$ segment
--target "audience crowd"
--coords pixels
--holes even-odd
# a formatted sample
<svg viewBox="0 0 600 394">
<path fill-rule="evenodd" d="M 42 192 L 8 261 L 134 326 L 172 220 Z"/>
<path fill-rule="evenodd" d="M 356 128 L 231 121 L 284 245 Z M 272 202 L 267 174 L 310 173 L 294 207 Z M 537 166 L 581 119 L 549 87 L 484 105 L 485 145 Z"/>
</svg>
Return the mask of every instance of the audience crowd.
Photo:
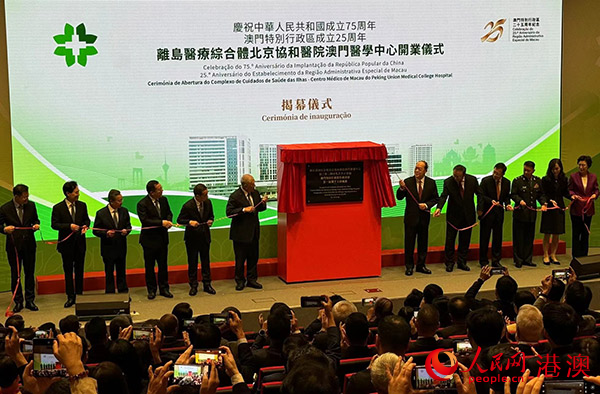
<svg viewBox="0 0 600 394">
<path fill-rule="evenodd" d="M 484 266 L 477 279 L 463 295 L 449 298 L 437 283 L 411 290 L 396 313 L 392 300 L 378 297 L 365 315 L 352 303 L 338 296 L 326 297 L 313 322 L 301 328 L 294 311 L 284 303 L 274 303 L 266 316 L 259 315 L 257 333 L 244 329 L 257 324 L 245 322 L 238 308 L 228 307 L 220 313 L 228 318 L 220 326 L 208 315 L 195 316 L 189 303 L 177 303 L 170 314 L 135 324 L 129 315 L 120 315 L 109 321 L 97 316 L 84 323 L 73 315 L 35 327 L 29 327 L 21 315 L 10 316 L 2 329 L 5 337 L 0 346 L 0 394 L 28 393 L 33 394 L 145 394 L 246 393 L 409 394 L 421 392 L 413 388 L 415 369 L 423 365 L 435 349 L 444 349 L 438 356 L 440 361 L 456 358 L 458 369 L 452 378 L 458 394 L 491 393 L 539 393 L 545 380 L 586 380 L 590 384 L 600 384 L 600 345 L 597 332 L 600 314 L 590 309 L 592 293 L 571 271 L 566 283 L 549 275 L 542 279 L 539 288 L 523 292 L 507 270 L 496 279 L 494 299 L 481 298 L 478 294 L 484 283 L 492 278 L 490 266 Z M 65 377 L 40 377 L 38 361 L 26 345 L 38 337 L 55 338 L 52 350 L 58 366 L 66 370 Z M 174 365 L 187 372 L 197 361 L 203 364 L 201 379 L 189 377 L 173 383 Z M 220 349 L 217 359 L 199 360 L 195 351 Z"/>
</svg>

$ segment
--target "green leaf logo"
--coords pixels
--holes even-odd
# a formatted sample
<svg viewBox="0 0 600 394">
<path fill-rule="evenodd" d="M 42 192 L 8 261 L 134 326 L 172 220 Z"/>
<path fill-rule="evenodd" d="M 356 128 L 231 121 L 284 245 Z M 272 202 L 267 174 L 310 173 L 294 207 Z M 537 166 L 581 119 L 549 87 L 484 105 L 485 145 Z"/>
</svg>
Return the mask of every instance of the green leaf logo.
<svg viewBox="0 0 600 394">
<path fill-rule="evenodd" d="M 87 64 L 88 56 L 92 56 L 98 53 L 97 49 L 92 45 L 97 39 L 96 35 L 87 34 L 85 26 L 83 23 L 79 24 L 76 29 L 71 25 L 66 23 L 64 27 L 64 34 L 54 35 L 54 40 L 58 46 L 53 53 L 58 56 L 64 56 L 67 67 L 71 67 L 76 62 L 84 68 Z"/>
</svg>

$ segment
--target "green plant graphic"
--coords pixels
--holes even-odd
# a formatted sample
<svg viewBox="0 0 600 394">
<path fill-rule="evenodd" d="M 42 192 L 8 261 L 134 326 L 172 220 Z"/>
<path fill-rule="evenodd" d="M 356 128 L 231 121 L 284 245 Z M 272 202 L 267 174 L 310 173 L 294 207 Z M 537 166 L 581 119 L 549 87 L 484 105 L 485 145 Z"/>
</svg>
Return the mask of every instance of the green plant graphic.
<svg viewBox="0 0 600 394">
<path fill-rule="evenodd" d="M 76 29 L 71 25 L 66 23 L 64 27 L 64 34 L 54 35 L 54 40 L 59 46 L 55 49 L 54 54 L 58 56 L 64 56 L 67 67 L 71 67 L 76 62 L 83 67 L 86 66 L 88 56 L 96 55 L 98 52 L 96 48 L 92 44 L 96 41 L 97 37 L 96 35 L 87 34 L 85 25 L 82 23 L 78 25 Z"/>
</svg>

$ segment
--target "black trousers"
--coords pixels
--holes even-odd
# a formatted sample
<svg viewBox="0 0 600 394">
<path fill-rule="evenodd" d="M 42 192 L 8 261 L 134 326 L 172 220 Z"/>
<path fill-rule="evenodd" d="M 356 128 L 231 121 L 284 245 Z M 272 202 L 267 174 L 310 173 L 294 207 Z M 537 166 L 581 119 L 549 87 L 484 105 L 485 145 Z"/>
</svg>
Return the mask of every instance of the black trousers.
<svg viewBox="0 0 600 394">
<path fill-rule="evenodd" d="M 535 234 L 535 221 L 530 222 L 518 221 L 513 218 L 513 253 L 515 265 L 528 264 L 532 263 L 533 255 L 533 245 Z"/>
<path fill-rule="evenodd" d="M 417 243 L 417 267 L 421 267 L 425 266 L 428 248 L 428 240 L 429 222 L 424 220 L 419 220 L 417 224 L 413 226 L 409 226 L 405 225 L 404 232 L 405 262 L 405 266 L 407 269 L 414 268 L 414 255 L 415 243 Z"/>
<path fill-rule="evenodd" d="M 105 293 L 115 293 L 115 278 L 114 273 L 116 270 L 116 287 L 119 293 L 124 293 L 128 291 L 128 288 L 126 280 L 126 253 L 117 257 L 103 257 L 105 268 Z"/>
<path fill-rule="evenodd" d="M 75 298 L 75 294 L 83 294 L 84 263 L 85 259 L 85 250 L 76 249 L 64 250 L 61 254 L 63 262 L 63 267 L 65 279 L 65 289 L 66 293 L 69 298 Z"/>
<path fill-rule="evenodd" d="M 22 247 L 18 252 L 19 261 L 17 266 L 17 258 L 14 247 L 9 246 L 9 250 L 7 252 L 8 261 L 11 269 L 11 291 L 14 292 L 17 285 L 17 280 L 19 272 L 21 278 L 15 296 L 14 301 L 17 303 L 23 303 L 22 283 L 24 278 L 25 288 L 25 302 L 33 302 L 35 298 L 35 268 L 36 248 L 26 248 Z"/>
<path fill-rule="evenodd" d="M 188 279 L 190 287 L 194 288 L 198 288 L 198 257 L 200 255 L 202 280 L 203 284 L 210 284 L 211 280 L 210 261 L 210 243 L 204 242 L 185 242 L 188 260 Z"/>
<path fill-rule="evenodd" d="M 259 254 L 259 240 L 256 236 L 250 243 L 233 241 L 234 252 L 235 256 L 235 279 L 236 283 L 241 283 L 245 282 L 244 271 L 244 264 L 246 261 L 246 267 L 247 279 L 250 281 L 256 281 L 258 277 L 257 272 L 257 265 Z"/>
<path fill-rule="evenodd" d="M 148 293 L 156 293 L 157 288 L 161 291 L 169 290 L 168 275 L 168 244 L 157 244 L 159 245 L 145 246 L 143 248 L 144 252 L 145 270 L 145 279 Z M 155 263 L 158 267 L 158 282 L 154 271 Z"/>
<path fill-rule="evenodd" d="M 572 257 L 582 257 L 588 255 L 589 243 L 589 235 L 588 231 L 586 227 L 590 228 L 592 219 L 592 216 L 585 215 L 582 219 L 582 216 L 571 215 L 572 227 Z"/>
<path fill-rule="evenodd" d="M 480 253 L 479 260 L 481 265 L 485 265 L 488 264 L 488 252 L 490 237 L 492 238 L 491 250 L 492 264 L 500 263 L 502 250 L 503 226 L 504 218 L 503 211 L 501 215 L 494 214 L 490 211 L 490 215 L 480 221 Z"/>
<path fill-rule="evenodd" d="M 460 232 L 452 227 L 447 223 L 446 231 L 445 252 L 445 265 L 452 268 L 454 264 L 455 245 L 457 234 L 458 236 L 458 248 L 456 252 L 457 256 L 457 264 L 460 266 L 466 264 L 468 252 L 470 244 L 472 229 L 468 229 Z"/>
</svg>

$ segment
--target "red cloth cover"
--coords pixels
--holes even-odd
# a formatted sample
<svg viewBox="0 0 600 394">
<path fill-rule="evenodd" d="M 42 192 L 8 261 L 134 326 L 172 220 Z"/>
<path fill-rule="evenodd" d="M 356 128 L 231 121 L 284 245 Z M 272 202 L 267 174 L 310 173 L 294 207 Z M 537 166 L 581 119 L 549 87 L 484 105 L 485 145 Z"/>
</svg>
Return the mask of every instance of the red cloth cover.
<svg viewBox="0 0 600 394">
<path fill-rule="evenodd" d="M 304 187 L 301 176 L 302 170 L 307 163 L 339 162 L 352 161 L 363 161 L 365 165 L 365 171 L 369 172 L 376 205 L 380 207 L 391 207 L 396 205 L 387 164 L 387 151 L 384 145 L 371 142 L 344 142 L 338 143 L 296 144 L 282 145 L 280 161 L 284 164 L 282 178 L 278 195 L 278 211 L 286 213 L 298 213 L 304 211 Z"/>
</svg>

